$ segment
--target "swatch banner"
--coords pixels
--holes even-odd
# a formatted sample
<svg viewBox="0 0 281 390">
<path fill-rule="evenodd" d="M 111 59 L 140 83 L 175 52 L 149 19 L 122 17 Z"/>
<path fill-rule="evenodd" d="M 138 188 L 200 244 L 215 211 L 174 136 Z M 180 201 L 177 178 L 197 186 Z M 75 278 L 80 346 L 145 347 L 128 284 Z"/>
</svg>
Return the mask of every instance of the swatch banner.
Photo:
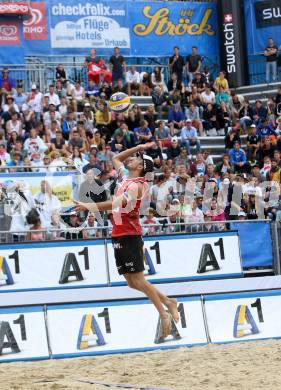
<svg viewBox="0 0 281 390">
<path fill-rule="evenodd" d="M 281 41 L 277 38 L 281 36 L 281 5 L 280 0 L 245 0 L 245 20 L 247 35 L 248 54 L 261 54 L 267 45 L 267 41 L 270 36 L 276 39 L 275 45 L 279 46 Z"/>
<path fill-rule="evenodd" d="M 24 22 L 24 33 L 26 44 L 25 55 L 60 55 L 89 54 L 90 48 L 96 48 L 101 55 L 107 55 L 111 54 L 115 46 L 119 46 L 123 54 L 136 56 L 141 55 L 161 56 L 171 54 L 175 45 L 179 46 L 183 55 L 190 53 L 192 45 L 197 45 L 201 54 L 214 56 L 218 54 L 216 3 L 160 2 L 129 1 L 125 2 L 114 1 L 90 2 L 71 0 L 51 0 L 45 1 L 31 2 L 32 19 Z"/>
</svg>

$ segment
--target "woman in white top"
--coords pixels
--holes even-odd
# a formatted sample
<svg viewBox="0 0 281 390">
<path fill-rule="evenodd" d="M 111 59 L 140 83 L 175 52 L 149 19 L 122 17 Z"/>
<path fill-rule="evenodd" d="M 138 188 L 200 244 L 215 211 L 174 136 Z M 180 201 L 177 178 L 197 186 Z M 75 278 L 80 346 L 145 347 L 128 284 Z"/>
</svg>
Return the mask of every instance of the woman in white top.
<svg viewBox="0 0 281 390">
<path fill-rule="evenodd" d="M 82 109 L 83 107 L 83 101 L 85 98 L 85 91 L 81 84 L 79 80 L 76 80 L 75 82 L 75 86 L 71 93 L 73 100 L 74 107 L 74 111 L 76 112 L 79 110 L 76 108 Z"/>
<path fill-rule="evenodd" d="M 154 71 L 151 75 L 151 81 L 154 87 L 158 86 L 160 87 L 162 92 L 168 92 L 168 90 L 164 80 L 164 75 L 162 71 L 160 66 L 156 66 L 154 69 Z"/>
<path fill-rule="evenodd" d="M 16 112 L 12 114 L 11 118 L 12 119 L 7 122 L 6 127 L 7 134 L 10 135 L 12 132 L 16 132 L 18 136 L 22 136 L 23 135 L 22 126 L 22 122 L 18 119 L 18 115 Z"/>
</svg>

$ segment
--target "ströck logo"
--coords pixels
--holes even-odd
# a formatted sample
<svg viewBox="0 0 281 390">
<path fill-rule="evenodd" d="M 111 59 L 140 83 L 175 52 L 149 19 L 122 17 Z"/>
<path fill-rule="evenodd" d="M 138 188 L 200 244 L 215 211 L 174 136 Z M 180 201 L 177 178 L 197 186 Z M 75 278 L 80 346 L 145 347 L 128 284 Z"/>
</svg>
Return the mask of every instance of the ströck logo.
<svg viewBox="0 0 281 390">
<path fill-rule="evenodd" d="M 236 60 L 235 51 L 234 30 L 234 26 L 232 22 L 233 19 L 232 14 L 225 14 L 224 16 L 224 20 L 225 22 L 223 26 L 224 26 L 223 32 L 224 36 L 224 42 L 223 42 L 225 47 L 226 57 L 227 72 L 230 73 L 235 73 L 236 71 Z"/>
</svg>

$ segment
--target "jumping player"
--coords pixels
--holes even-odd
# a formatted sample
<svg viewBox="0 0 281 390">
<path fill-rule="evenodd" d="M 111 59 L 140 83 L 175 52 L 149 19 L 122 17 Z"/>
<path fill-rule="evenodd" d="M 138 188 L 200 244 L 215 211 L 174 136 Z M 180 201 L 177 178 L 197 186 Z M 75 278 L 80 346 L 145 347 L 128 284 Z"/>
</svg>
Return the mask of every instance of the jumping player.
<svg viewBox="0 0 281 390">
<path fill-rule="evenodd" d="M 147 149 L 152 147 L 154 142 L 139 145 L 124 151 L 113 157 L 113 164 L 119 176 L 123 176 L 123 179 L 112 201 L 108 201 L 97 203 L 86 203 L 75 201 L 76 207 L 76 211 L 87 210 L 94 212 L 97 211 L 110 211 L 113 215 L 112 222 L 113 226 L 112 235 L 112 240 L 117 268 L 119 274 L 124 276 L 128 283 L 129 287 L 141 291 L 152 301 L 159 313 L 162 325 L 162 333 L 164 337 L 169 336 L 171 325 L 171 315 L 177 323 L 179 319 L 176 299 L 170 298 L 164 295 L 145 279 L 144 271 L 142 229 L 139 220 L 139 211 L 142 199 L 147 190 L 147 183 L 144 176 L 148 173 L 153 171 L 153 161 L 150 157 L 143 154 L 142 156 L 133 156 L 138 153 L 142 153 Z M 128 173 L 127 179 L 124 175 L 126 166 Z"/>
</svg>

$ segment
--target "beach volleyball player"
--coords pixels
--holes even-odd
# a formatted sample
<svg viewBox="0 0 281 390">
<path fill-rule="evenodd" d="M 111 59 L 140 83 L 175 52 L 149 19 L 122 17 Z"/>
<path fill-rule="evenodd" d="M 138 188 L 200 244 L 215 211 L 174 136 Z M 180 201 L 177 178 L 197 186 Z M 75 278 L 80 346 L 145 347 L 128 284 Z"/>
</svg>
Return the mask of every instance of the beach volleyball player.
<svg viewBox="0 0 281 390">
<path fill-rule="evenodd" d="M 128 283 L 129 287 L 141 291 L 152 301 L 159 313 L 162 326 L 162 335 L 165 337 L 169 335 L 171 326 L 171 319 L 178 323 L 179 317 L 176 299 L 170 298 L 166 296 L 159 291 L 150 283 L 144 278 L 144 265 L 142 231 L 139 219 L 139 211 L 143 197 L 147 191 L 148 187 L 145 176 L 153 171 L 153 160 L 148 156 L 144 154 L 145 150 L 151 147 L 154 143 L 146 143 L 126 150 L 113 157 L 113 163 L 116 170 L 121 181 L 112 201 L 108 201 L 97 203 L 86 203 L 75 201 L 76 211 L 87 210 L 94 212 L 99 211 L 108 211 L 112 212 L 112 222 L 113 226 L 112 235 L 112 240 L 118 273 L 124 276 Z M 128 173 L 127 178 L 125 174 L 126 169 Z"/>
</svg>

